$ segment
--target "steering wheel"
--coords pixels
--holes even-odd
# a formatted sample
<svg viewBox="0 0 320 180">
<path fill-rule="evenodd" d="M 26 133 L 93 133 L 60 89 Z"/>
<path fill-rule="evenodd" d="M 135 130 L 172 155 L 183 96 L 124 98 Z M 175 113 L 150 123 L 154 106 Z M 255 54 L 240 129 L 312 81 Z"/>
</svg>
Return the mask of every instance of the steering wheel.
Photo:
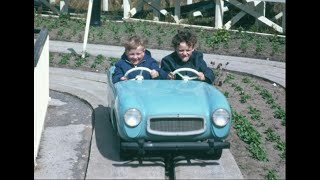
<svg viewBox="0 0 320 180">
<path fill-rule="evenodd" d="M 133 68 L 127 71 L 124 76 L 125 76 L 127 77 L 131 72 L 141 70 L 139 75 L 138 75 L 134 78 L 130 79 L 133 80 L 143 80 L 144 78 L 142 74 L 143 71 L 146 71 L 150 73 L 152 71 L 148 68 L 144 67 L 137 67 Z"/>
<path fill-rule="evenodd" d="M 187 71 L 192 72 L 198 75 L 199 75 L 199 72 L 191 68 L 178 68 L 180 69 L 176 69 L 173 73 L 174 75 L 177 74 L 184 80 L 193 80 L 199 78 L 195 76 L 194 77 L 190 77 L 186 75 L 184 76 L 178 72 L 185 71 Z"/>
</svg>

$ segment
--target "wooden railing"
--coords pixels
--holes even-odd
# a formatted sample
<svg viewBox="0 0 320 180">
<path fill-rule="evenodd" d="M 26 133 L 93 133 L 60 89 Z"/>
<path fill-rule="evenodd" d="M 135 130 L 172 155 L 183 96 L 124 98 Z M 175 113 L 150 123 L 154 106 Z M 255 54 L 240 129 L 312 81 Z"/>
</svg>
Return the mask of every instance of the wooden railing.
<svg viewBox="0 0 320 180">
<path fill-rule="evenodd" d="M 217 29 L 226 28 L 224 29 L 229 29 L 243 17 L 247 14 L 253 16 L 256 20 L 258 24 L 264 24 L 268 26 L 281 33 L 285 34 L 285 23 L 286 25 L 285 16 L 285 6 L 286 0 L 211 0 L 209 4 L 203 5 L 202 9 L 212 8 L 213 4 L 215 4 L 215 9 L 212 10 L 215 11 L 214 20 L 214 28 Z M 181 4 L 182 1 L 186 1 L 188 5 L 192 4 L 194 0 L 173 0 L 174 6 L 174 13 L 170 14 L 164 7 L 161 7 L 161 0 L 136 0 L 134 8 L 132 5 L 132 0 L 122 0 L 123 4 L 123 18 L 124 20 L 132 18 L 137 12 L 141 11 L 143 6 L 146 5 L 153 9 L 154 17 L 153 21 L 159 21 L 161 14 L 165 16 L 170 16 L 174 19 L 175 23 L 180 24 Z M 44 4 L 52 10 L 55 14 L 59 14 L 61 12 L 67 12 L 68 8 L 69 0 L 60 1 L 60 11 L 50 4 L 55 2 L 55 0 L 50 0 L 50 3 L 45 0 L 39 0 Z M 278 14 L 273 17 L 267 17 L 265 12 L 266 8 L 266 3 L 282 3 L 281 10 Z M 228 12 L 229 9 L 225 5 L 226 2 L 239 9 L 241 11 L 230 19 L 224 19 L 224 14 Z M 103 7 L 103 11 L 108 11 L 108 0 L 102 0 Z M 193 12 L 193 16 L 201 16 L 202 12 L 197 10 Z M 274 22 L 279 19 L 281 19 L 281 24 Z M 224 24 L 223 22 L 227 20 Z"/>
<path fill-rule="evenodd" d="M 248 14 L 256 18 L 257 21 L 270 27 L 281 33 L 285 33 L 285 6 L 286 0 L 211 0 L 215 5 L 215 11 L 214 24 L 216 29 L 222 28 L 229 29 L 237 22 L 243 17 Z M 131 0 L 123 0 L 124 13 L 123 14 L 123 19 L 128 19 L 130 18 L 142 9 L 143 4 L 147 4 L 154 10 L 155 20 L 159 19 L 159 14 L 167 15 L 171 15 L 176 23 L 180 23 L 180 18 L 181 0 L 174 0 L 175 4 L 174 14 L 172 15 L 165 10 L 164 8 L 160 6 L 160 0 L 139 0 L 135 7 L 131 8 Z M 274 17 L 266 17 L 265 12 L 266 7 L 266 3 L 283 3 L 283 5 L 280 13 L 279 13 Z M 224 20 L 224 13 L 228 13 L 228 7 L 224 7 L 225 1 L 232 5 L 241 10 L 240 12 L 230 19 L 228 19 L 227 23 L 223 24 Z M 196 11 L 192 13 L 195 16 L 201 15 L 201 11 Z M 276 24 L 274 21 L 281 18 L 281 25 Z M 188 0 L 188 4 L 192 4 L 192 0 Z M 210 4 L 204 6 L 212 6 Z"/>
<path fill-rule="evenodd" d="M 49 93 L 49 40 L 48 31 L 46 28 L 42 28 L 36 41 L 34 47 L 34 164 L 36 167 L 36 159 L 39 149 L 40 142 L 42 133 L 49 100 L 50 100 Z M 39 30 L 35 30 L 36 34 Z"/>
<path fill-rule="evenodd" d="M 216 5 L 215 12 L 215 28 L 224 28 L 228 29 L 237 22 L 245 15 L 248 14 L 256 18 L 256 20 L 272 28 L 281 33 L 285 33 L 285 4 L 286 0 L 232 0 L 215 0 Z M 279 13 L 274 17 L 266 17 L 265 9 L 266 7 L 266 3 L 268 2 L 275 3 L 275 2 L 284 4 L 282 7 L 281 12 Z M 228 2 L 234 6 L 240 9 L 241 11 L 229 20 L 227 23 L 223 24 L 223 15 L 225 11 L 228 11 L 228 9 L 224 7 L 224 2 Z M 282 21 L 281 26 L 272 21 L 281 18 Z"/>
</svg>

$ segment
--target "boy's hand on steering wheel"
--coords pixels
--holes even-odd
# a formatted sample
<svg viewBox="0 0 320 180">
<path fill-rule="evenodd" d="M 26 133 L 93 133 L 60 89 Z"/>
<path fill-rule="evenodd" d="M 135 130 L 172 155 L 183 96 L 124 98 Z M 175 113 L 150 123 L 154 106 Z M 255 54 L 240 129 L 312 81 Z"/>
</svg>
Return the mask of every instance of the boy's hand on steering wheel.
<svg viewBox="0 0 320 180">
<path fill-rule="evenodd" d="M 151 70 L 150 74 L 153 79 L 159 76 L 159 75 L 158 71 L 154 70 Z"/>
<path fill-rule="evenodd" d="M 199 72 L 198 77 L 198 79 L 203 81 L 204 79 L 205 81 L 205 77 L 203 73 L 201 72 Z"/>
<path fill-rule="evenodd" d="M 172 80 L 175 79 L 175 74 L 174 76 L 173 72 L 169 72 L 168 75 L 168 79 Z"/>
<path fill-rule="evenodd" d="M 123 80 L 121 81 L 126 80 L 129 79 L 125 76 L 121 77 L 120 80 Z"/>
</svg>

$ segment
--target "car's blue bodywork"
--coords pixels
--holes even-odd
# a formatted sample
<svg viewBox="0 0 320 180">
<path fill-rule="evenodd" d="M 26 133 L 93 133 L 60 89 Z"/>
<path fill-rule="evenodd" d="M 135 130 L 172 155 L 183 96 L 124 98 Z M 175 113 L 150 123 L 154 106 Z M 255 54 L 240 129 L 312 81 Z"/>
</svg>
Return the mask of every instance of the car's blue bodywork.
<svg viewBox="0 0 320 180">
<path fill-rule="evenodd" d="M 189 80 L 190 81 L 178 80 L 131 80 L 123 81 L 113 84 L 111 78 L 114 67 L 111 67 L 108 72 L 109 84 L 112 90 L 110 98 L 111 102 L 111 107 L 110 116 L 113 127 L 121 138 L 121 149 L 128 150 L 136 150 L 142 152 L 150 150 L 155 151 L 159 150 L 174 151 L 181 150 L 210 151 L 217 156 L 213 159 L 219 159 L 221 155 L 222 149 L 231 147 L 229 142 L 224 141 L 230 132 L 231 122 L 231 112 L 229 103 L 223 94 L 213 86 L 205 82 Z M 134 108 L 140 111 L 142 120 L 139 124 L 134 127 L 128 127 L 124 121 L 124 114 L 129 108 Z M 230 119 L 226 125 L 220 127 L 213 123 L 212 118 L 212 113 L 218 109 L 224 109 L 229 113 Z"/>
</svg>

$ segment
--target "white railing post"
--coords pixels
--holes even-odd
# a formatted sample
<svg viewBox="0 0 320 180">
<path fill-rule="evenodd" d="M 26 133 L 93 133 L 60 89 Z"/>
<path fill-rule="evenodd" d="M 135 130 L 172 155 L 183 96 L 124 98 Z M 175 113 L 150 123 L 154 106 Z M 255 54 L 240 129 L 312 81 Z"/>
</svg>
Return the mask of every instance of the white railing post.
<svg viewBox="0 0 320 180">
<path fill-rule="evenodd" d="M 224 27 L 223 26 L 223 17 L 224 9 L 223 11 L 224 7 L 224 1 L 222 0 L 215 0 L 216 4 L 215 11 L 215 27 L 216 29 Z"/>
<path fill-rule="evenodd" d="M 130 18 L 130 13 L 129 15 L 130 9 L 130 4 L 129 0 L 123 0 L 123 18 L 126 19 Z"/>
<path fill-rule="evenodd" d="M 60 0 L 60 12 L 64 13 L 68 13 L 68 3 L 69 5 L 68 1 L 64 0 Z"/>
<path fill-rule="evenodd" d="M 91 18 L 92 8 L 93 0 L 89 0 L 88 9 L 86 23 L 84 38 L 83 48 L 82 57 L 83 58 L 85 58 L 86 48 L 88 36 L 90 23 Z"/>
<path fill-rule="evenodd" d="M 103 0 L 102 7 L 103 12 L 104 11 L 108 11 L 108 0 Z"/>
</svg>

